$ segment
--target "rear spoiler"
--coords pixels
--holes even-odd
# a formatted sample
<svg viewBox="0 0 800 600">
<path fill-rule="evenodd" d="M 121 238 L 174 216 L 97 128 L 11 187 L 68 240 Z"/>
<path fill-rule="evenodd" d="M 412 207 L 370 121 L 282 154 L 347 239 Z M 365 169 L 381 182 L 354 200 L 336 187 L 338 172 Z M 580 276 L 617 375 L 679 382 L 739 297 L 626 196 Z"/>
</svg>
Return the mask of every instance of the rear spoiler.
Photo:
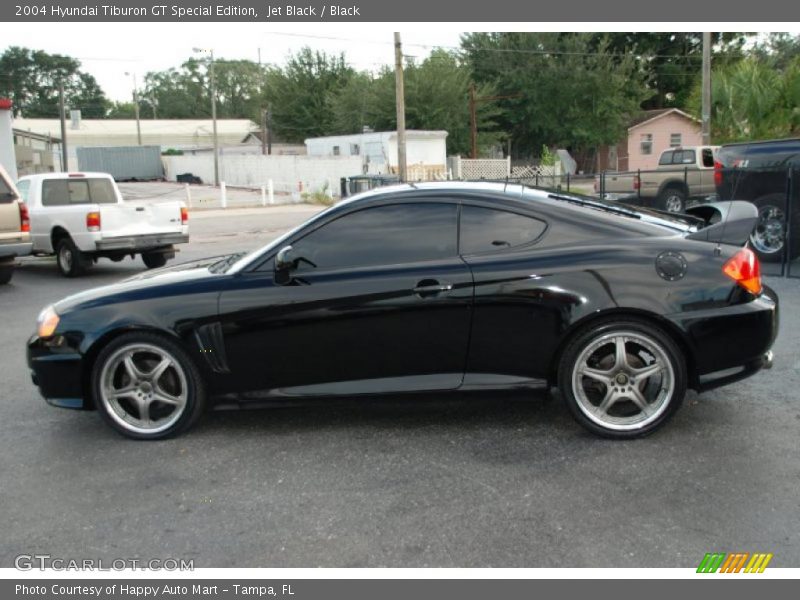
<svg viewBox="0 0 800 600">
<path fill-rule="evenodd" d="M 748 240 L 758 221 L 758 210 L 752 203 L 745 201 L 725 201 L 699 205 L 689 208 L 685 212 L 690 215 L 702 219 L 706 224 L 702 229 L 687 236 L 687 239 L 743 246 Z"/>
</svg>

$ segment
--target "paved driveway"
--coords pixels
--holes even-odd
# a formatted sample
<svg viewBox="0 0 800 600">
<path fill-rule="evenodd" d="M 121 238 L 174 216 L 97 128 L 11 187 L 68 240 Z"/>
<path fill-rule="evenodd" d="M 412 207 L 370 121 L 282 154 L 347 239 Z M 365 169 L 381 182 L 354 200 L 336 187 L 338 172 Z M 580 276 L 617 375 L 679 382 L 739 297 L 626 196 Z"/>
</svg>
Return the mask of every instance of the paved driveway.
<svg viewBox="0 0 800 600">
<path fill-rule="evenodd" d="M 141 261 L 101 262 L 85 279 L 61 279 L 51 259 L 25 259 L 11 286 L 0 287 L 0 397 L 0 566 L 12 566 L 16 554 L 44 553 L 67 558 L 192 558 L 197 566 L 696 566 L 706 551 L 773 551 L 773 566 L 800 566 L 800 408 L 797 391 L 800 387 L 800 281 L 771 279 L 782 300 L 782 324 L 774 369 L 746 381 L 699 396 L 691 393 L 673 422 L 648 439 L 625 443 L 595 439 L 575 425 L 558 399 L 545 393 L 490 393 L 322 402 L 312 405 L 212 414 L 190 433 L 174 440 L 146 444 L 125 440 L 106 427 L 97 415 L 47 407 L 30 382 L 22 352 L 39 308 L 64 295 L 141 271 Z M 192 241 L 179 256 L 188 259 L 257 247 L 313 214 L 318 207 L 295 206 L 192 214 Z"/>
</svg>

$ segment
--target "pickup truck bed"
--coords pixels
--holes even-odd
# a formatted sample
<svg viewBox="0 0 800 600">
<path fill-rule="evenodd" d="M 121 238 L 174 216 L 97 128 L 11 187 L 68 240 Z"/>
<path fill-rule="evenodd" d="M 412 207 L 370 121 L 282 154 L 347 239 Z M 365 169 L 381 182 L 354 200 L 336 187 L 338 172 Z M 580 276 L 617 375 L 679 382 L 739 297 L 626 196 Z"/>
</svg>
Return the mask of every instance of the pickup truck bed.
<svg viewBox="0 0 800 600">
<path fill-rule="evenodd" d="M 62 273 L 67 276 L 79 275 L 99 258 L 108 258 L 115 261 L 140 253 L 147 268 L 161 267 L 176 254 L 175 244 L 188 242 L 187 209 L 182 201 L 148 202 L 144 201 L 128 202 L 124 201 L 111 175 L 100 173 L 56 173 L 29 176 L 20 179 L 18 186 L 30 205 L 31 227 L 34 254 L 55 254 Z"/>
</svg>

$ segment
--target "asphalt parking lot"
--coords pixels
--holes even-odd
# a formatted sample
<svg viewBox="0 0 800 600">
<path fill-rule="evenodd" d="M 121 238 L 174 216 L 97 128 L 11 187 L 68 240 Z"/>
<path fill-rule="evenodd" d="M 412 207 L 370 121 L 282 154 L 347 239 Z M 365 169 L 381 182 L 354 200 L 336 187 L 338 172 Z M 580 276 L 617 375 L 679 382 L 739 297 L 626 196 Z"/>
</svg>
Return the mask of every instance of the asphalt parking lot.
<svg viewBox="0 0 800 600">
<path fill-rule="evenodd" d="M 743 382 L 698 396 L 691 392 L 675 419 L 652 437 L 632 442 L 613 442 L 591 436 L 573 422 L 557 397 L 544 393 L 465 394 L 327 402 L 254 411 L 212 413 L 186 436 L 153 444 L 130 441 L 115 434 L 96 414 L 49 408 L 29 380 L 23 349 L 41 307 L 73 292 L 119 279 L 145 269 L 141 261 L 101 262 L 84 279 L 62 279 L 51 258 L 23 259 L 11 285 L 0 287 L 0 508 L 0 567 L 11 567 L 17 554 L 45 554 L 65 558 L 193 558 L 196 567 L 379 567 L 567 567 L 695 567 L 708 551 L 774 552 L 771 566 L 800 567 L 800 405 L 797 391 L 800 387 L 800 280 L 768 279 L 781 297 L 782 321 L 774 368 Z M 192 240 L 179 255 L 179 261 L 258 247 L 316 212 L 319 207 L 291 206 L 191 213 Z"/>
</svg>

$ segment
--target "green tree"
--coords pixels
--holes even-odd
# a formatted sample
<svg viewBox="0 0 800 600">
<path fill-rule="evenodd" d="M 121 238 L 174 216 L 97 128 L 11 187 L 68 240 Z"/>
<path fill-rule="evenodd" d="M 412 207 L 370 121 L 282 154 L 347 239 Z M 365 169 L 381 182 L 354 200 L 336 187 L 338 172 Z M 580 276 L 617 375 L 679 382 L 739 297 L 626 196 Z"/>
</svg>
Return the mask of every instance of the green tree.
<svg viewBox="0 0 800 600">
<path fill-rule="evenodd" d="M 579 158 L 589 155 L 599 145 L 615 143 L 623 137 L 630 118 L 640 110 L 641 103 L 653 94 L 647 89 L 646 78 L 632 55 L 613 51 L 609 39 L 597 40 L 592 33 L 472 33 L 462 37 L 463 54 L 477 82 L 492 84 L 500 95 L 520 95 L 520 97 L 497 102 L 503 112 L 497 118 L 498 130 L 506 132 L 512 139 L 512 152 L 518 156 L 530 157 L 538 153 L 543 145 L 568 148 Z"/>
<path fill-rule="evenodd" d="M 59 96 L 58 91 L 59 84 L 64 85 L 65 105 L 71 109 L 80 109 L 84 117 L 93 118 L 105 117 L 108 101 L 93 76 L 80 70 L 80 61 L 73 58 L 20 47 L 8 47 L 0 57 L 0 95 L 11 98 L 16 108 L 23 116 L 33 118 L 48 118 L 58 117 Z"/>
<path fill-rule="evenodd" d="M 782 71 L 755 57 L 750 57 L 733 64 L 720 67 L 712 71 L 712 138 L 715 143 L 784 137 L 800 133 L 800 58 L 795 58 Z M 696 114 L 700 114 L 701 100 L 701 89 L 698 83 L 690 99 L 690 108 Z"/>
<path fill-rule="evenodd" d="M 178 68 L 172 68 L 165 71 L 146 73 L 144 89 L 141 94 L 142 107 L 150 113 L 155 105 L 159 118 L 209 118 L 211 114 L 211 85 L 208 61 L 190 58 Z M 251 61 L 217 59 L 214 64 L 214 69 L 217 97 L 217 114 L 219 118 L 246 118 L 258 120 L 264 102 L 263 97 L 264 82 L 267 72 L 265 68 Z"/>
<path fill-rule="evenodd" d="M 406 112 L 406 125 L 408 129 L 447 130 L 447 148 L 449 154 L 468 154 L 470 150 L 470 122 L 468 97 L 471 75 L 469 67 L 462 62 L 456 54 L 436 49 L 431 55 L 419 64 L 409 61 L 404 68 L 404 81 Z M 364 126 L 380 131 L 396 129 L 396 86 L 394 70 L 386 67 L 374 77 L 362 72 L 353 76 L 345 86 L 332 95 L 329 102 L 330 111 L 334 116 L 332 127 L 335 133 L 352 133 L 361 131 Z M 501 110 L 496 104 L 480 104 L 477 114 L 479 148 L 486 150 L 502 139 L 502 134 L 496 131 L 495 119 Z M 492 85 L 484 84 L 477 88 L 477 96 L 493 95 Z"/>
<path fill-rule="evenodd" d="M 344 55 L 331 56 L 321 52 L 316 52 L 307 47 L 290 57 L 284 67 L 273 67 L 267 70 L 265 77 L 265 98 L 271 104 L 274 131 L 287 141 L 300 142 L 309 137 L 326 135 L 334 131 L 334 117 L 330 110 L 330 98 L 349 83 L 356 73 L 345 61 Z"/>
<path fill-rule="evenodd" d="M 607 34 L 595 34 L 595 43 L 599 45 L 607 39 L 609 49 L 614 52 L 630 54 L 641 71 L 646 74 L 649 89 L 653 92 L 650 98 L 645 100 L 642 107 L 646 109 L 652 109 L 674 107 L 685 108 L 696 82 L 700 78 L 702 62 L 702 32 L 619 32 Z M 715 62 L 720 64 L 734 62 L 741 58 L 745 45 L 752 35 L 747 33 L 727 32 L 723 33 L 712 33 L 712 48 Z"/>
</svg>

